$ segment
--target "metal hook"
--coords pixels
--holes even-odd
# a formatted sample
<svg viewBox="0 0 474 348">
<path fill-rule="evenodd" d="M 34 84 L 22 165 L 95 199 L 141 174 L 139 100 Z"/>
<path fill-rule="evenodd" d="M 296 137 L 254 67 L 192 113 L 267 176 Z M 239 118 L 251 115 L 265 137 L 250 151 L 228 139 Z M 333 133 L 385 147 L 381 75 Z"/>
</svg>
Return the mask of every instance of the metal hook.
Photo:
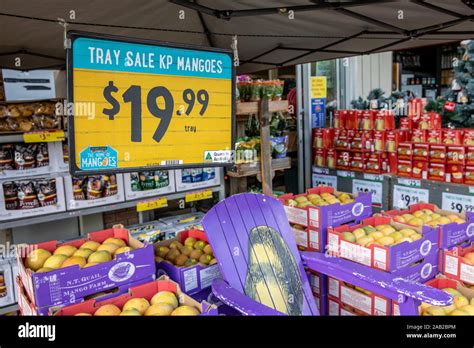
<svg viewBox="0 0 474 348">
<path fill-rule="evenodd" d="M 231 47 L 233 51 L 234 55 L 234 66 L 239 66 L 240 64 L 238 53 L 238 47 L 237 49 L 238 40 L 237 35 L 234 35 L 232 38 L 232 42 Z"/>
<path fill-rule="evenodd" d="M 67 36 L 67 31 L 68 23 L 62 18 L 57 18 L 58 22 L 58 23 L 62 28 L 63 26 L 63 43 L 64 49 L 70 49 L 71 47 L 71 41 Z"/>
</svg>

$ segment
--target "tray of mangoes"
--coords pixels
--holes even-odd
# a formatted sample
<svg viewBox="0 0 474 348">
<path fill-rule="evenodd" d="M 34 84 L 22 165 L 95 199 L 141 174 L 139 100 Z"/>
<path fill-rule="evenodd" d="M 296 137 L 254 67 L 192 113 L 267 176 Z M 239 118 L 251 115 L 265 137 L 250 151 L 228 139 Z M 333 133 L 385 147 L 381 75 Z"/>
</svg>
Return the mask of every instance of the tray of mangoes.
<svg viewBox="0 0 474 348">
<path fill-rule="evenodd" d="M 453 223 L 461 224 L 466 222 L 466 220 L 457 214 L 451 213 L 447 213 L 445 214 L 441 211 L 436 212 L 433 210 L 428 208 L 425 208 L 414 211 L 394 216 L 393 217 L 394 220 L 401 223 L 406 223 L 415 226 L 419 226 L 426 225 L 431 227 L 435 227 L 448 224 Z"/>
<path fill-rule="evenodd" d="M 217 263 L 210 244 L 203 240 L 192 237 L 187 237 L 182 244 L 178 239 L 168 240 L 155 244 L 155 262 L 166 262 L 178 267 L 190 267 L 198 264 L 204 267 L 215 264 Z"/>
<path fill-rule="evenodd" d="M 373 226 L 371 225 L 362 226 L 351 231 L 342 232 L 342 238 L 347 241 L 355 243 L 365 247 L 368 247 L 372 245 L 389 246 L 396 245 L 405 242 L 413 242 L 423 238 L 423 235 L 411 228 L 397 228 L 389 224 L 381 224 Z"/>
<path fill-rule="evenodd" d="M 286 200 L 286 205 L 291 206 L 289 207 L 305 208 L 309 206 L 325 206 L 335 204 L 346 204 L 354 202 L 354 199 L 350 195 L 346 193 L 342 193 L 338 196 L 331 193 L 324 192 L 319 194 L 314 193 L 310 193 L 306 195 L 299 195 L 293 198 Z"/>
</svg>

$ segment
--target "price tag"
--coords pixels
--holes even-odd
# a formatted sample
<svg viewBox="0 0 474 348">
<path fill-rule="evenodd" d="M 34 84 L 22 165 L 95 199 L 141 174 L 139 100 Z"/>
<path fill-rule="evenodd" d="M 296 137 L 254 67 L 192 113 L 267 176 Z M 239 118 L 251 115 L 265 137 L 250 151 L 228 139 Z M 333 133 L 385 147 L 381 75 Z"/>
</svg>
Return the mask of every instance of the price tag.
<svg viewBox="0 0 474 348">
<path fill-rule="evenodd" d="M 231 164 L 233 159 L 229 152 L 233 149 L 232 137 L 233 131 L 234 68 L 232 51 L 223 49 L 191 48 L 178 44 L 164 44 L 158 42 L 89 34 L 71 33 L 72 47 L 69 51 L 68 68 L 69 72 L 68 87 L 72 91 L 73 113 L 69 118 L 71 145 L 70 151 L 74 174 L 92 174 L 110 171 L 114 172 L 151 169 L 219 164 Z"/>
<path fill-rule="evenodd" d="M 402 186 L 398 185 L 394 185 L 393 198 L 392 204 L 394 208 L 401 209 L 406 209 L 410 205 L 419 203 L 424 202 L 429 202 L 429 190 Z"/>
<path fill-rule="evenodd" d="M 329 186 L 337 189 L 337 177 L 335 176 L 326 175 L 313 173 L 312 176 L 312 187 L 316 187 L 322 185 Z"/>
<path fill-rule="evenodd" d="M 337 172 L 337 176 L 349 178 L 353 178 L 355 177 L 355 173 L 350 171 L 344 171 L 338 170 Z"/>
<path fill-rule="evenodd" d="M 474 196 L 470 195 L 452 194 L 454 193 L 442 192 L 442 210 L 448 210 L 460 213 L 462 213 L 470 211 L 474 211 Z"/>
<path fill-rule="evenodd" d="M 313 166 L 313 173 L 319 174 L 323 174 L 328 175 L 330 173 L 329 168 L 324 168 Z"/>
<path fill-rule="evenodd" d="M 352 192 L 355 193 L 361 192 L 366 193 L 372 193 L 372 202 L 376 204 L 382 204 L 383 184 L 380 182 L 354 179 L 352 182 Z"/>
<path fill-rule="evenodd" d="M 397 177 L 398 183 L 398 184 L 406 186 L 415 187 L 421 187 L 421 180 L 412 179 L 398 178 Z"/>
<path fill-rule="evenodd" d="M 61 141 L 65 139 L 65 134 L 63 130 L 45 130 L 43 131 L 39 131 L 24 133 L 23 136 L 23 141 L 26 143 L 50 142 L 52 142 Z"/>
<path fill-rule="evenodd" d="M 373 174 L 364 174 L 364 179 L 372 181 L 378 181 L 383 182 L 384 178 L 383 175 Z"/>
<path fill-rule="evenodd" d="M 185 201 L 186 203 L 196 201 L 203 200 L 207 199 L 212 198 L 212 190 L 204 190 L 206 191 L 201 191 L 197 192 L 189 193 L 185 195 Z"/>
<path fill-rule="evenodd" d="M 166 197 L 162 197 L 155 199 L 146 201 L 138 202 L 136 208 L 137 208 L 137 212 L 141 212 L 151 210 L 162 208 L 168 206 L 167 199 Z"/>
</svg>

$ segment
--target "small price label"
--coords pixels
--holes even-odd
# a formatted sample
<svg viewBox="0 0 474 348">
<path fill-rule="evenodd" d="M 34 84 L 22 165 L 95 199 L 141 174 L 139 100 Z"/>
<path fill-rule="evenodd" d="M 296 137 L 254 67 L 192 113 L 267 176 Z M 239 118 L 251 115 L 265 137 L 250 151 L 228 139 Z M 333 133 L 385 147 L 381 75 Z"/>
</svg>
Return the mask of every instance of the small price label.
<svg viewBox="0 0 474 348">
<path fill-rule="evenodd" d="M 50 142 L 52 142 L 61 141 L 65 139 L 65 134 L 63 130 L 46 130 L 44 131 L 32 132 L 24 133 L 23 136 L 23 141 L 26 143 Z"/>
<path fill-rule="evenodd" d="M 372 202 L 376 204 L 382 204 L 382 198 L 383 186 L 381 182 L 354 179 L 352 183 L 352 191 L 354 194 L 360 192 L 367 193 L 371 193 L 372 195 Z"/>
<path fill-rule="evenodd" d="M 349 178 L 354 178 L 355 176 L 355 172 L 348 171 L 344 171 L 338 170 L 337 172 L 337 176 Z"/>
<path fill-rule="evenodd" d="M 384 176 L 383 175 L 373 174 L 364 174 L 364 179 L 372 181 L 378 181 L 383 182 L 384 178 Z"/>
<path fill-rule="evenodd" d="M 320 174 L 324 174 L 328 175 L 330 171 L 329 172 L 329 168 L 324 168 L 313 166 L 313 173 Z"/>
<path fill-rule="evenodd" d="M 162 197 L 160 198 L 146 201 L 138 202 L 136 208 L 137 206 L 137 212 L 140 212 L 152 210 L 161 208 L 166 207 L 168 206 L 167 199 L 166 197 Z"/>
<path fill-rule="evenodd" d="M 203 200 L 207 199 L 212 198 L 212 190 L 204 190 L 206 191 L 201 191 L 197 192 L 189 193 L 185 195 L 185 202 L 187 203 L 195 201 Z"/>
<path fill-rule="evenodd" d="M 399 209 L 405 209 L 410 205 L 419 203 L 424 202 L 429 202 L 429 191 L 426 189 L 422 189 L 410 187 L 406 187 L 398 185 L 394 185 L 393 198 L 393 207 Z"/>
<path fill-rule="evenodd" d="M 406 186 L 415 187 L 421 187 L 421 180 L 411 179 L 398 178 L 398 184 Z"/>
<path fill-rule="evenodd" d="M 313 173 L 312 176 L 312 186 L 315 187 L 322 185 L 328 186 L 330 187 L 337 188 L 337 178 L 336 176 L 332 176 L 320 174 Z"/>
<path fill-rule="evenodd" d="M 448 210 L 456 212 L 461 213 L 472 211 L 474 211 L 474 196 L 457 194 L 442 192 L 442 210 Z"/>
</svg>

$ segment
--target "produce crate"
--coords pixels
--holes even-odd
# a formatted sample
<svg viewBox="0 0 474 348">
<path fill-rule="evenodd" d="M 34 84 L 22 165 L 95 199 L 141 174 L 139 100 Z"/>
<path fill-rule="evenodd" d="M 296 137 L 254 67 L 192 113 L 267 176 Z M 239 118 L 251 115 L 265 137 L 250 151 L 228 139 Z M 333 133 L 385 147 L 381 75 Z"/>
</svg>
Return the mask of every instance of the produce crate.
<svg viewBox="0 0 474 348">
<path fill-rule="evenodd" d="M 317 229 L 321 230 L 331 226 L 338 226 L 344 223 L 364 219 L 372 214 L 372 202 L 370 193 L 360 193 L 356 194 L 346 193 L 350 198 L 354 199 L 354 202 L 343 204 L 334 204 L 323 206 L 311 206 L 303 208 L 288 206 L 287 201 L 301 196 L 305 196 L 309 194 L 314 194 L 329 193 L 339 197 L 344 193 L 335 191 L 333 187 L 324 187 L 310 188 L 306 194 L 292 195 L 294 194 L 286 194 L 278 197 L 283 204 L 288 217 L 289 222 L 309 227 L 311 229 Z"/>
<path fill-rule="evenodd" d="M 89 233 L 88 237 L 65 242 L 55 240 L 32 245 L 17 245 L 17 262 L 21 279 L 27 294 L 34 306 L 39 307 L 44 307 L 76 302 L 77 298 L 82 298 L 88 295 L 118 287 L 126 284 L 130 284 L 149 277 L 155 275 L 155 266 L 153 244 L 144 244 L 129 236 L 128 230 L 120 228 L 114 228 L 101 231 Z M 43 273 L 36 273 L 25 267 L 23 257 L 28 255 L 33 249 L 40 248 L 52 252 L 61 245 L 71 245 L 77 247 L 90 240 L 101 243 L 110 237 L 119 238 L 125 241 L 134 250 L 124 253 L 118 254 L 110 261 L 82 269 L 77 265 L 57 269 Z"/>
<path fill-rule="evenodd" d="M 383 215 L 397 219 L 396 216 L 400 216 L 404 214 L 411 214 L 421 209 L 428 209 L 434 211 L 434 213 L 444 216 L 453 215 L 465 220 L 465 222 L 459 224 L 455 222 L 448 223 L 444 225 L 440 225 L 435 228 L 439 231 L 439 249 L 449 249 L 470 240 L 474 237 L 474 212 L 460 213 L 456 213 L 451 211 L 439 209 L 436 205 L 427 203 L 412 204 L 405 210 L 392 210 L 383 212 Z M 408 224 L 408 222 L 403 222 Z"/>
<path fill-rule="evenodd" d="M 474 242 L 466 246 L 459 246 L 449 250 L 443 252 L 443 274 L 450 278 L 458 280 L 474 286 Z"/>
<path fill-rule="evenodd" d="M 345 225 L 328 229 L 328 251 L 333 255 L 354 261 L 379 270 L 391 272 L 403 269 L 423 259 L 429 255 L 431 251 L 438 249 L 438 230 L 426 226 L 418 227 L 405 225 L 397 222 L 388 217 L 374 217 L 363 220 L 360 224 Z M 351 241 L 345 239 L 343 232 L 352 232 L 363 227 L 369 225 L 374 226 L 383 225 L 388 225 L 397 230 L 403 230 L 409 228 L 424 236 L 420 239 L 411 242 L 407 241 L 401 242 L 400 244 L 383 246 L 378 244 L 372 244 L 368 246 L 363 246 Z"/>
<path fill-rule="evenodd" d="M 328 281 L 326 275 L 322 274 L 319 273 L 310 269 L 306 269 L 306 274 L 307 274 L 311 289 L 314 295 L 326 296 L 328 291 L 327 288 Z"/>
<path fill-rule="evenodd" d="M 221 275 L 218 263 L 204 267 L 199 264 L 187 267 L 184 266 L 178 267 L 166 261 L 156 262 L 157 274 L 160 275 L 165 274 L 178 283 L 181 289 L 188 294 L 192 295 L 210 287 L 214 279 L 221 278 Z M 178 241 L 182 244 L 189 237 L 208 242 L 205 232 L 200 230 L 187 230 L 178 233 L 176 238 L 159 242 L 155 244 L 155 249 L 161 246 L 169 247 L 173 241 Z"/>
<path fill-rule="evenodd" d="M 31 302 L 26 292 L 19 275 L 16 279 L 16 285 L 18 297 L 18 306 L 20 311 L 23 316 L 44 316 L 53 315 L 61 308 L 72 304 L 70 302 L 53 306 L 37 307 Z M 151 275 L 150 277 L 128 284 L 123 285 L 111 290 L 106 293 L 102 293 L 94 294 L 98 296 L 93 298 L 97 300 L 100 299 L 100 301 L 108 299 L 128 292 L 129 288 L 135 286 L 153 281 L 155 277 Z M 88 300 L 83 297 L 81 298 L 76 298 L 75 303 L 80 303 Z"/>
<path fill-rule="evenodd" d="M 144 298 L 149 301 L 156 294 L 161 291 L 169 291 L 175 294 L 180 304 L 190 306 L 198 309 L 201 315 L 218 315 L 217 307 L 205 301 L 200 303 L 193 299 L 182 291 L 178 284 L 166 277 L 161 277 L 160 279 L 134 287 L 131 287 L 127 293 L 102 301 L 100 300 L 92 299 L 81 303 L 75 304 L 61 308 L 55 315 L 58 316 L 72 316 L 79 313 L 84 313 L 93 314 L 99 308 L 107 304 L 113 304 L 121 308 L 122 308 L 127 301 L 133 298 Z"/>
<path fill-rule="evenodd" d="M 340 300 L 333 298 L 329 295 L 327 298 L 327 315 L 332 316 L 366 316 L 366 314 L 346 304 L 343 304 Z"/>
</svg>

